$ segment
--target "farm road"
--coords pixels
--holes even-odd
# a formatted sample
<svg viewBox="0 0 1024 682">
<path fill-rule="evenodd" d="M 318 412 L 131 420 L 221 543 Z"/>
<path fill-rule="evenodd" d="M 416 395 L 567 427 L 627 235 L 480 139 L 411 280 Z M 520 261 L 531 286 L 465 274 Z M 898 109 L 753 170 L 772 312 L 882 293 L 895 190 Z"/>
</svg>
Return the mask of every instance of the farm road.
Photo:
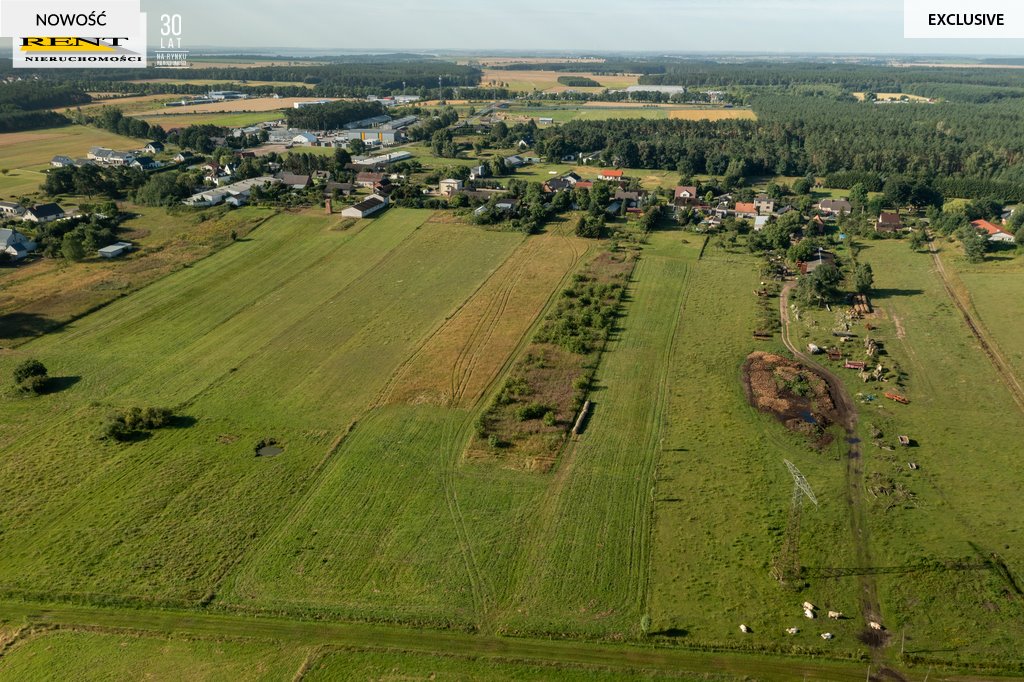
<svg viewBox="0 0 1024 682">
<path fill-rule="evenodd" d="M 990 342 L 985 327 L 973 314 L 969 302 L 964 300 L 946 269 L 931 234 L 927 231 L 929 250 L 936 270 L 948 295 L 963 317 L 969 329 L 992 364 L 1000 378 L 1006 386 L 1020 409 L 1024 412 L 1024 389 L 1013 370 L 1003 356 L 994 343 Z"/>
</svg>

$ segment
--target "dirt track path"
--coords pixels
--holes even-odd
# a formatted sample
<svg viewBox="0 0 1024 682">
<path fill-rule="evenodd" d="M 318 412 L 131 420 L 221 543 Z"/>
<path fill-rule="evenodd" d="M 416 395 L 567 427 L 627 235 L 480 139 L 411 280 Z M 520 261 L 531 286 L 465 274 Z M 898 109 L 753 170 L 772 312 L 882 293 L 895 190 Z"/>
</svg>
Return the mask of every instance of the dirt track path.
<svg viewBox="0 0 1024 682">
<path fill-rule="evenodd" d="M 870 568 L 873 564 L 870 553 L 868 530 L 865 518 L 863 461 L 860 441 L 857 433 L 858 411 L 852 397 L 839 377 L 795 346 L 790 337 L 789 295 L 796 283 L 786 282 L 780 294 L 780 313 L 782 324 L 782 340 L 787 349 L 802 363 L 826 382 L 832 395 L 839 421 L 844 429 L 849 447 L 847 459 L 847 500 L 850 510 L 850 520 L 857 564 L 861 568 Z M 867 623 L 873 621 L 882 622 L 876 582 L 873 575 L 858 575 L 861 609 L 866 631 L 869 635 L 875 632 L 867 628 Z M 873 645 L 878 660 L 883 642 L 879 641 Z"/>
<path fill-rule="evenodd" d="M 960 295 L 944 265 L 930 233 L 927 233 L 929 250 L 936 270 L 948 295 L 963 317 L 969 329 L 993 365 L 997 373 L 1010 392 L 1021 411 L 1024 412 L 1024 388 L 1011 367 L 997 348 L 995 343 L 989 341 L 987 337 L 987 331 L 982 323 L 976 319 L 970 309 L 970 304 Z"/>
</svg>

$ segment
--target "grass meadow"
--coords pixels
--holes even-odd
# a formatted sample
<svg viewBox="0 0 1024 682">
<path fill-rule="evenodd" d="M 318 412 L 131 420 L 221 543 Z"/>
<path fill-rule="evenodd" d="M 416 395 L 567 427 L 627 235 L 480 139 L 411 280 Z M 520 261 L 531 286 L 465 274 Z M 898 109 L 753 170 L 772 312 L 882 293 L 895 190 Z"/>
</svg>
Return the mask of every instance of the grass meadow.
<svg viewBox="0 0 1024 682">
<path fill-rule="evenodd" d="M 897 389 L 912 401 L 904 406 L 881 397 L 893 384 L 863 383 L 854 372 L 840 369 L 852 393 L 875 397 L 860 404 L 860 420 L 865 457 L 867 515 L 873 564 L 892 569 L 876 578 L 886 626 L 904 642 L 907 655 L 923 661 L 963 660 L 998 666 L 1016 657 L 1023 634 L 1024 605 L 1013 584 L 995 570 L 949 570 L 943 563 L 953 559 L 1002 561 L 1014 577 L 1024 571 L 1024 547 L 1010 518 L 1024 476 L 1016 462 L 1017 448 L 1010 445 L 1024 440 L 1024 418 L 944 290 L 928 254 L 911 252 L 905 241 L 883 240 L 864 243 L 857 260 L 873 265 L 876 290 L 872 299 L 877 312 L 869 321 L 876 328 L 871 333 L 886 349 L 881 362 L 906 374 L 904 389 Z M 805 317 L 804 326 L 795 337 L 796 343 L 824 342 L 831 314 Z M 895 442 L 898 433 L 912 438 L 913 447 L 887 450 L 873 444 L 872 429 L 883 432 L 882 444 Z M 900 484 L 912 493 L 908 499 L 896 499 L 872 490 Z M 934 570 L 914 571 L 902 567 L 935 561 Z M 995 338 L 1006 338 L 997 317 L 990 317 L 999 331 Z M 910 471 L 909 461 L 920 466 Z M 850 353 L 858 355 L 859 343 Z"/>
</svg>

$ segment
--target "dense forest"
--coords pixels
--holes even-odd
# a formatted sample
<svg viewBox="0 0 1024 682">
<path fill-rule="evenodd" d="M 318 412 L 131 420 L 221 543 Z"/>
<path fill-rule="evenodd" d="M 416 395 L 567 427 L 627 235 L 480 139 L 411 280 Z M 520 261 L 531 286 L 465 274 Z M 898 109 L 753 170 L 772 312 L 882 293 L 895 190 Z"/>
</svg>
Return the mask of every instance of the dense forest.
<svg viewBox="0 0 1024 682">
<path fill-rule="evenodd" d="M 91 101 L 91 97 L 80 89 L 70 85 L 43 81 L 27 81 L 6 82 L 0 89 L 0 133 L 66 125 L 69 121 L 60 114 L 45 110 L 59 107 L 80 105 Z"/>
<path fill-rule="evenodd" d="M 390 60 L 364 61 L 349 57 L 348 60 L 323 64 L 297 63 L 293 65 L 273 66 L 256 65 L 245 68 L 226 66 L 200 66 L 189 71 L 189 79 L 209 81 L 242 89 L 253 94 L 277 93 L 286 96 L 348 97 L 404 92 L 417 93 L 421 90 L 433 92 L 440 88 L 475 87 L 481 79 L 479 69 L 438 60 Z M 104 70 L 84 70 L 61 74 L 67 87 L 87 91 L 164 94 L 200 94 L 211 90 L 211 85 L 184 84 L 168 82 L 132 83 L 139 80 L 155 78 L 153 69 L 108 69 Z M 9 60 L 0 61 L 0 75 L 13 75 Z M 49 77 L 53 75 L 21 69 L 15 75 Z M 273 82 L 275 85 L 246 86 L 248 80 Z M 53 105 L 75 104 L 68 102 Z"/>
<path fill-rule="evenodd" d="M 539 150 L 550 159 L 574 153 L 607 149 L 606 161 L 629 167 L 672 169 L 684 174 L 705 173 L 722 176 L 836 174 L 845 171 L 875 174 L 881 177 L 894 174 L 913 176 L 947 188 L 951 195 L 971 197 L 998 193 L 1024 198 L 1024 109 L 1010 101 L 979 105 L 948 103 L 937 105 L 875 105 L 811 97 L 764 96 L 752 102 L 759 120 L 697 121 L 657 120 L 574 121 L 540 133 Z"/>
<path fill-rule="evenodd" d="M 325 130 L 340 129 L 346 124 L 377 116 L 384 115 L 386 111 L 382 105 L 376 102 L 361 102 L 340 101 L 316 106 L 297 109 L 290 109 L 286 111 L 286 116 L 289 126 L 311 130 Z"/>
</svg>

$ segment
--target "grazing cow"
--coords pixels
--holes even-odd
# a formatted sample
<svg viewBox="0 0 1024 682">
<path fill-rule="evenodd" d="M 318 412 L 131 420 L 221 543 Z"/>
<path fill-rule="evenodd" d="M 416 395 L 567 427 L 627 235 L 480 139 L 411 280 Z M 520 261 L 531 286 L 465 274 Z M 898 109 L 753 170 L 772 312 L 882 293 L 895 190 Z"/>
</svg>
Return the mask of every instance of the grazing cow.
<svg viewBox="0 0 1024 682">
<path fill-rule="evenodd" d="M 833 639 L 834 635 L 831 633 L 827 632 L 821 634 L 821 638 L 824 640 L 829 640 Z"/>
<path fill-rule="evenodd" d="M 879 623 L 874 621 L 870 621 L 872 622 L 869 622 L 869 627 L 874 630 L 883 630 L 883 626 Z"/>
<path fill-rule="evenodd" d="M 816 614 L 812 610 L 808 609 L 804 609 L 804 613 L 805 617 L 809 619 L 813 619 L 816 618 Z"/>
<path fill-rule="evenodd" d="M 742 633 L 749 633 L 751 632 L 750 628 L 746 625 L 742 623 L 739 627 Z"/>
<path fill-rule="evenodd" d="M 795 627 L 791 627 L 786 629 L 786 633 L 792 635 L 796 635 L 799 631 L 799 629 Z"/>
<path fill-rule="evenodd" d="M 809 610 L 813 611 L 816 610 L 816 606 L 809 602 L 804 601 L 803 606 L 804 610 Z"/>
<path fill-rule="evenodd" d="M 836 620 L 842 619 L 843 615 L 841 612 L 833 611 L 828 611 L 828 618 Z"/>
</svg>

